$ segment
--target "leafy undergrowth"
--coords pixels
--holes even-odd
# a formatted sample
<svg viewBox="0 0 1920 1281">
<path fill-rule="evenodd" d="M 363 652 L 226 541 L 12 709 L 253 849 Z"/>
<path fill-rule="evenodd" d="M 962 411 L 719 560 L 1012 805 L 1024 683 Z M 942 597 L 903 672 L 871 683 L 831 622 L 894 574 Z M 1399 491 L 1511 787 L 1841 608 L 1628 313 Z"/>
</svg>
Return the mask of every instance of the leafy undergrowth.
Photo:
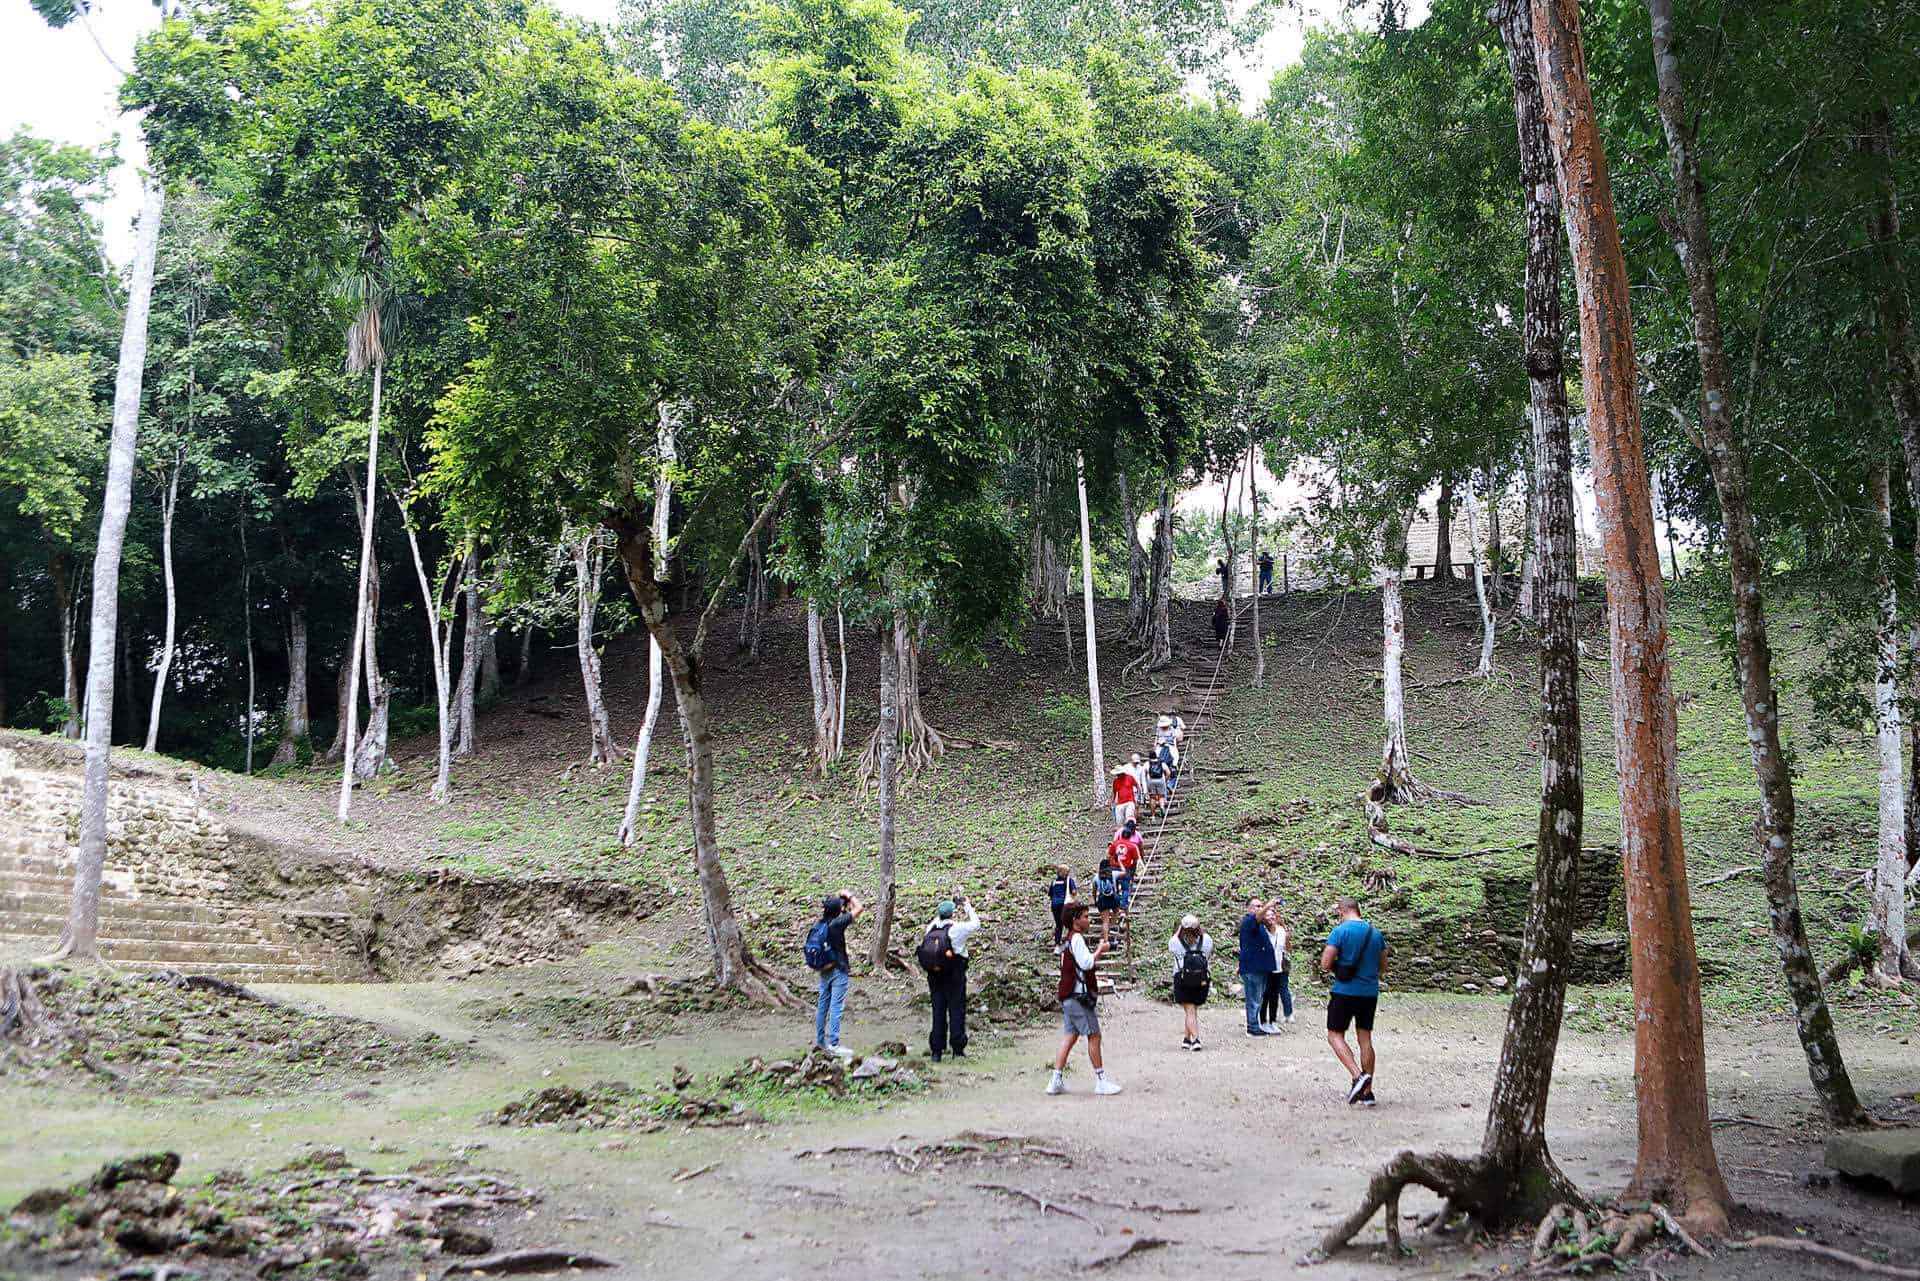
<svg viewBox="0 0 1920 1281">
<path fill-rule="evenodd" d="M 79 1080 L 144 1094 L 207 1097 L 314 1089 L 329 1077 L 358 1078 L 449 1061 L 472 1052 L 430 1035 L 399 1036 L 361 1019 L 305 1013 L 219 980 L 161 972 L 142 974 L 35 967 L 12 972 L 18 984 L 18 1009 L 0 1040 L 0 1074 L 29 1082 Z"/>
<path fill-rule="evenodd" d="M 382 1175 L 351 1165 L 339 1149 L 324 1149 L 265 1173 L 222 1170 L 191 1186 L 175 1185 L 179 1155 L 158 1153 L 107 1163 L 87 1182 L 32 1192 L 14 1207 L 0 1232 L 0 1274 L 45 1276 L 68 1273 L 130 1277 L 413 1277 L 428 1260 L 491 1255 L 495 1248 L 495 1220 L 518 1219 L 539 1194 L 454 1162 L 421 1163 L 405 1174 Z"/>
<path fill-rule="evenodd" d="M 544 1087 L 487 1115 L 491 1124 L 518 1127 L 550 1126 L 566 1130 L 616 1129 L 652 1133 L 678 1122 L 702 1127 L 751 1125 L 806 1113 L 850 1106 L 859 1107 L 890 1097 L 923 1092 L 930 1087 L 928 1065 L 908 1059 L 903 1043 L 883 1044 L 875 1053 L 846 1060 L 814 1048 L 788 1059 L 751 1058 L 730 1071 L 696 1078 L 684 1069 L 676 1069 L 672 1079 L 645 1090 L 619 1081 L 602 1081 L 583 1087 L 564 1085 Z"/>
</svg>

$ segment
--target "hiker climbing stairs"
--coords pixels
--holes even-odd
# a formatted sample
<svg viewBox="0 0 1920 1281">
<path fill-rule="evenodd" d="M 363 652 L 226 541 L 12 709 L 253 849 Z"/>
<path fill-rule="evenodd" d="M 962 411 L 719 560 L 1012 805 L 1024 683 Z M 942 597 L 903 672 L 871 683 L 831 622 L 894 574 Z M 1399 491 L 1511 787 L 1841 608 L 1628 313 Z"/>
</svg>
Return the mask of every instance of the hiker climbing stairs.
<svg viewBox="0 0 1920 1281">
<path fill-rule="evenodd" d="M 1113 929 L 1113 968 L 1124 968 L 1129 981 L 1136 981 L 1141 967 L 1154 968 L 1158 954 L 1150 937 L 1134 938 L 1133 924 L 1161 884 L 1196 787 L 1201 742 L 1216 700 L 1228 688 L 1224 649 L 1218 655 L 1190 658 L 1184 681 L 1175 687 L 1172 711 L 1186 721 L 1187 727 L 1182 747 L 1178 783 L 1161 813 L 1138 821 L 1143 846 L 1135 874 L 1129 910 L 1117 915 Z M 1103 993 L 1117 990 L 1111 971 L 1103 971 L 1100 982 Z"/>
</svg>

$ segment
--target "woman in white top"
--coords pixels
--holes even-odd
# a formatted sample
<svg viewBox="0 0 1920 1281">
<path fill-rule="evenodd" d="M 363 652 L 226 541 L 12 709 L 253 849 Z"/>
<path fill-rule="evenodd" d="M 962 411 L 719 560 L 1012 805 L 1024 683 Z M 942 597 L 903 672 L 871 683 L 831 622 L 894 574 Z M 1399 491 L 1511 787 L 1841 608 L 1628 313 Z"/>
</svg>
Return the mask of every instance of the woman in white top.
<svg viewBox="0 0 1920 1281">
<path fill-rule="evenodd" d="M 1214 941 L 1204 932 L 1197 917 L 1190 914 L 1182 918 L 1179 929 L 1169 941 L 1169 950 L 1174 958 L 1173 998 L 1182 1007 L 1184 1018 L 1183 1049 L 1197 1051 L 1201 1049 L 1198 1016 L 1199 1006 L 1205 1003 L 1210 990 L 1210 960 Z"/>
<path fill-rule="evenodd" d="M 1274 952 L 1279 968 L 1268 975 L 1260 1021 L 1270 1033 L 1279 1031 L 1279 1016 L 1284 1015 L 1284 1021 L 1290 1025 L 1293 1021 L 1293 1002 L 1288 982 L 1290 967 L 1288 952 L 1289 933 L 1279 915 L 1280 900 L 1275 898 L 1268 901 L 1261 919 L 1273 943 Z"/>
</svg>

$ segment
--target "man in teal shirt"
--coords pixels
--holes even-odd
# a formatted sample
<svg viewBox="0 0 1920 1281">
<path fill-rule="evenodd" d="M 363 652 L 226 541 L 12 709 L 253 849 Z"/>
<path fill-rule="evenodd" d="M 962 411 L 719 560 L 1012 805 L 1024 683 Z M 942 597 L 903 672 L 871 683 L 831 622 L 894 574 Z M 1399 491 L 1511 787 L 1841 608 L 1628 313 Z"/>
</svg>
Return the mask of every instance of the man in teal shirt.
<svg viewBox="0 0 1920 1281">
<path fill-rule="evenodd" d="M 1346 1102 L 1371 1107 L 1376 1103 L 1373 1090 L 1375 1055 L 1372 1038 L 1386 944 L 1379 930 L 1360 918 L 1357 900 L 1344 896 L 1337 902 L 1339 921 L 1330 933 L 1320 959 L 1321 969 L 1334 977 L 1327 1018 L 1327 1041 L 1352 1078 Z M 1355 1027 L 1359 1049 L 1357 1059 L 1345 1036 L 1350 1025 Z"/>
</svg>

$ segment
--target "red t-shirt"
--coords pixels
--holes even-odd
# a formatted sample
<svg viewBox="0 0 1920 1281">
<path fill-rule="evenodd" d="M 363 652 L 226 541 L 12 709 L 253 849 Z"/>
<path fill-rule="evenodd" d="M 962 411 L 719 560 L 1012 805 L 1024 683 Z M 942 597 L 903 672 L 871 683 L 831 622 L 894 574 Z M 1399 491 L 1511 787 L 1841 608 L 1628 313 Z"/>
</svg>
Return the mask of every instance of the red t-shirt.
<svg viewBox="0 0 1920 1281">
<path fill-rule="evenodd" d="M 1137 789 L 1137 781 L 1130 772 L 1123 772 L 1113 777 L 1113 790 L 1116 803 L 1121 804 L 1133 803 L 1136 799 Z"/>
<path fill-rule="evenodd" d="M 1141 851 L 1140 841 L 1136 840 L 1129 840 L 1122 836 L 1114 839 L 1108 850 L 1108 858 L 1129 872 L 1138 861 Z"/>
</svg>

